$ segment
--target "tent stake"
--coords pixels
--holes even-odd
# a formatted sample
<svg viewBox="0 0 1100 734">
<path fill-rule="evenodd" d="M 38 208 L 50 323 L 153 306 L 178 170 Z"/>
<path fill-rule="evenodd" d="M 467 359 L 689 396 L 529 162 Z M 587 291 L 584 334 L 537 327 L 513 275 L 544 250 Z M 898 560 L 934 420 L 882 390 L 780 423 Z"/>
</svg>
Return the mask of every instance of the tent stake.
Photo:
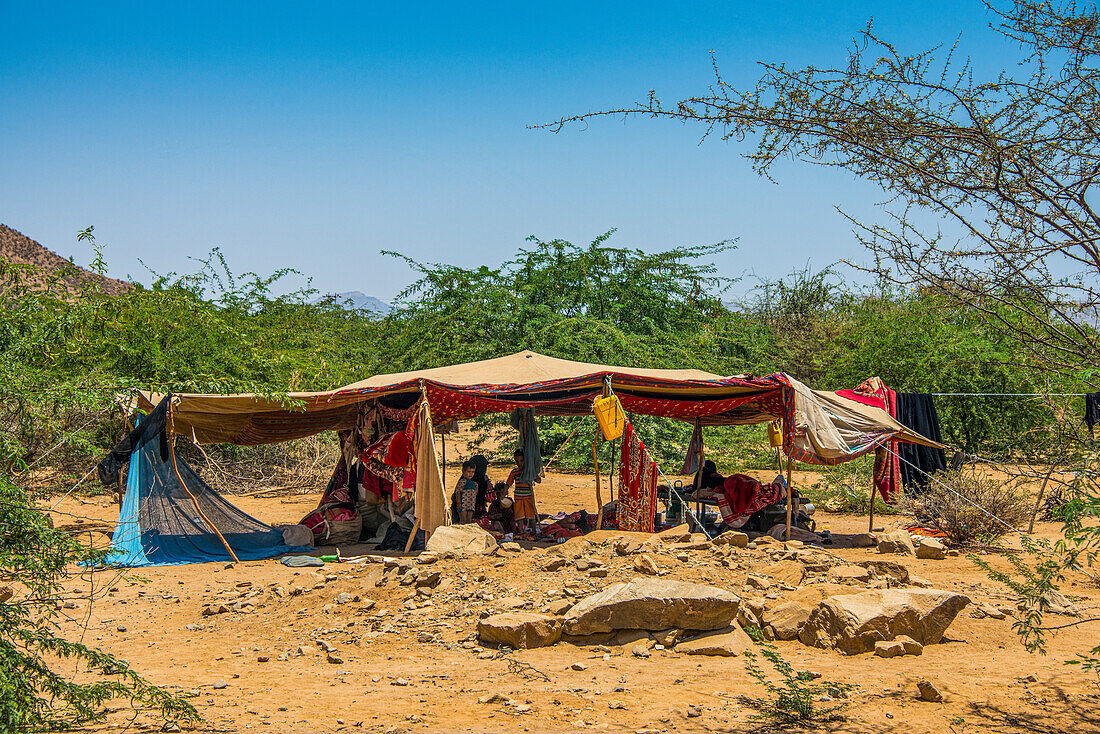
<svg viewBox="0 0 1100 734">
<path fill-rule="evenodd" d="M 792 459 L 788 454 L 787 461 L 786 503 L 786 531 L 785 540 L 791 540 L 792 513 L 792 490 L 791 486 L 792 480 Z"/>
<path fill-rule="evenodd" d="M 169 442 L 169 450 L 173 471 L 181 487 L 187 494 L 191 500 L 195 509 L 199 516 L 213 531 L 222 543 L 234 562 L 239 563 L 239 559 L 225 539 L 222 534 L 206 516 L 200 508 L 196 498 L 187 487 L 178 469 L 175 446 L 174 421 L 170 415 L 170 422 L 169 431 L 171 435 L 171 439 Z"/>
</svg>

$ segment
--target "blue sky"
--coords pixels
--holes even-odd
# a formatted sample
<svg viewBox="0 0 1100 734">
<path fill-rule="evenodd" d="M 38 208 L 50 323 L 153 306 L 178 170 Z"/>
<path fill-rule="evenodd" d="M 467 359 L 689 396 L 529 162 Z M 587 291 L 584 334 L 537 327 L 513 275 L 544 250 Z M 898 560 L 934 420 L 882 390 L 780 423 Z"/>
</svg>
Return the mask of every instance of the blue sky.
<svg viewBox="0 0 1100 734">
<path fill-rule="evenodd" d="M 835 206 L 870 215 L 879 192 L 843 173 L 794 164 L 779 167 L 779 185 L 756 176 L 740 156 L 749 148 L 712 139 L 699 144 L 700 130 L 665 121 L 605 119 L 554 134 L 525 127 L 565 115 L 640 102 L 651 88 L 667 100 L 703 91 L 711 79 L 709 51 L 714 51 L 727 78 L 748 84 L 758 76 L 758 59 L 824 65 L 842 62 L 852 37 L 873 17 L 880 33 L 913 51 L 963 35 L 962 48 L 984 66 L 1005 56 L 1006 45 L 990 32 L 981 3 L 898 3 L 299 3 L 37 3 L 0 0 L 0 94 L 5 103 L 0 119 L 0 221 L 85 265 L 93 256 L 75 233 L 93 224 L 114 276 L 149 282 L 138 257 L 157 272 L 191 272 L 194 258 L 219 245 L 236 271 L 297 268 L 322 292 L 359 290 L 388 300 L 412 279 L 410 269 L 378 251 L 395 249 L 418 260 L 494 266 L 514 253 L 528 235 L 586 243 L 607 229 L 618 228 L 610 244 L 652 250 L 738 238 L 739 248 L 716 261 L 725 275 L 779 276 L 807 264 L 817 268 L 862 254 Z"/>
</svg>

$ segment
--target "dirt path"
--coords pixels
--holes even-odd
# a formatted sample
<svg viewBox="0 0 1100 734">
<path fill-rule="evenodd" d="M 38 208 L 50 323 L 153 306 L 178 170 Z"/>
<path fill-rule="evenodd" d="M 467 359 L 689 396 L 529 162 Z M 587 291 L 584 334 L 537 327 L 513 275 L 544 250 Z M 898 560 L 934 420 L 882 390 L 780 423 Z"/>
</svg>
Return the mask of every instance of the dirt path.
<svg viewBox="0 0 1100 734">
<path fill-rule="evenodd" d="M 634 657 L 629 646 L 601 648 L 563 644 L 501 656 L 476 642 L 477 615 L 525 603 L 536 611 L 568 589 L 580 595 L 633 576 L 630 559 L 604 553 L 609 576 L 592 579 L 570 567 L 551 573 L 537 571 L 544 550 L 437 563 L 444 581 L 428 599 L 407 609 L 410 590 L 376 564 L 331 564 L 321 569 L 292 569 L 275 560 L 138 569 L 125 579 L 112 572 L 84 573 L 69 584 L 77 605 L 65 630 L 75 637 L 86 623 L 85 641 L 121 656 L 154 681 L 189 691 L 210 728 L 221 731 L 324 732 L 431 732 L 698 731 L 723 731 L 748 727 L 750 712 L 737 697 L 762 695 L 763 690 L 746 672 L 743 657 L 698 657 L 657 649 L 647 658 Z M 1096 624 L 1068 628 L 1053 636 L 1048 656 L 1029 655 L 1021 647 L 1008 620 L 976 619 L 964 611 L 949 629 L 946 643 L 928 646 L 920 657 L 846 656 L 792 642 L 777 643 L 780 653 L 795 666 L 855 686 L 842 721 L 829 725 L 832 730 L 854 732 L 1100 731 L 1100 690 L 1097 680 L 1062 661 L 1100 642 Z M 656 559 L 672 578 L 709 583 L 742 594 L 748 573 L 768 573 L 769 557 L 759 551 L 737 549 L 726 567 L 717 552 L 694 551 L 684 560 L 662 552 Z M 890 557 L 939 588 L 1005 606 L 1009 595 L 963 556 L 937 561 Z M 594 508 L 592 477 L 553 473 L 539 489 L 543 509 Z M 277 499 L 235 498 L 241 508 L 270 523 L 295 521 L 316 504 L 316 496 Z M 110 527 L 118 511 L 104 498 L 64 500 L 57 510 L 89 518 L 80 525 Z M 1091 616 L 1100 616 L 1100 589 L 1075 576 L 1064 589 Z M 939 682 L 949 699 L 943 704 L 923 703 L 916 698 L 916 682 L 926 676 Z M 866 518 L 824 514 L 834 533 L 866 531 Z M 204 606 L 250 601 L 242 610 L 203 617 Z M 853 562 L 876 557 L 872 548 L 830 551 Z M 499 693 L 512 703 L 477 703 L 489 693 Z M 120 711 L 102 731 L 120 729 L 125 719 Z M 1058 527 L 1043 523 L 1038 534 L 1056 538 Z M 57 525 L 75 525 L 72 515 L 56 514 Z M 902 526 L 903 517 L 884 517 L 886 528 Z M 331 646 L 339 663 L 330 662 L 319 641 Z M 142 713 L 130 728 L 153 725 Z M 1008 568 L 1003 557 L 990 555 L 995 567 Z M 1050 624 L 1073 620 L 1050 616 Z"/>
</svg>

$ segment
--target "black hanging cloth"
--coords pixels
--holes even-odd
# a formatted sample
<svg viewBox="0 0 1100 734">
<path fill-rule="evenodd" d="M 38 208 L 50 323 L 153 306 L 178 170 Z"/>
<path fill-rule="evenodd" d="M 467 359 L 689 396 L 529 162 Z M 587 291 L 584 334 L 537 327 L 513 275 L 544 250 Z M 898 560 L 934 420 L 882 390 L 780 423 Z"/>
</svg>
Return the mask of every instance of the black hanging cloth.
<svg viewBox="0 0 1100 734">
<path fill-rule="evenodd" d="M 110 486 L 118 483 L 122 466 L 129 462 L 131 453 L 138 451 L 147 443 L 155 438 L 160 439 L 160 456 L 162 462 L 167 460 L 169 456 L 168 438 L 166 432 L 169 406 L 171 395 L 166 395 L 149 414 L 97 464 L 97 474 L 103 486 Z"/>
<path fill-rule="evenodd" d="M 910 492 L 918 492 L 926 488 L 931 474 L 946 469 L 947 465 L 944 450 L 900 442 L 898 449 L 902 485 Z M 930 439 L 942 443 L 942 439 L 938 415 L 931 395 L 923 393 L 907 393 L 897 392 L 897 420 L 905 426 Z"/>
</svg>

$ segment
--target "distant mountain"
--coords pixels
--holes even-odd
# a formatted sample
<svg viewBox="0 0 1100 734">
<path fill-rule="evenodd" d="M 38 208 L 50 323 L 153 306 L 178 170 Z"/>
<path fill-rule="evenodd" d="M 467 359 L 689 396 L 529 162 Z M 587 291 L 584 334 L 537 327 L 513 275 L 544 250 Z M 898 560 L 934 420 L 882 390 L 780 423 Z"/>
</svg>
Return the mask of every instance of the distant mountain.
<svg viewBox="0 0 1100 734">
<path fill-rule="evenodd" d="M 349 310 L 364 310 L 384 314 L 389 314 L 393 307 L 374 296 L 370 296 L 358 291 L 329 294 L 318 300 L 331 297 L 340 305 Z"/>
<path fill-rule="evenodd" d="M 34 286 L 45 287 L 60 270 L 60 277 L 57 284 L 70 294 L 74 294 L 84 285 L 91 283 L 98 283 L 104 292 L 114 296 L 123 293 L 133 288 L 131 284 L 96 274 L 69 261 L 19 232 L 0 223 L 0 260 L 5 260 L 11 263 L 35 266 L 40 272 L 20 276 L 24 282 Z"/>
</svg>

